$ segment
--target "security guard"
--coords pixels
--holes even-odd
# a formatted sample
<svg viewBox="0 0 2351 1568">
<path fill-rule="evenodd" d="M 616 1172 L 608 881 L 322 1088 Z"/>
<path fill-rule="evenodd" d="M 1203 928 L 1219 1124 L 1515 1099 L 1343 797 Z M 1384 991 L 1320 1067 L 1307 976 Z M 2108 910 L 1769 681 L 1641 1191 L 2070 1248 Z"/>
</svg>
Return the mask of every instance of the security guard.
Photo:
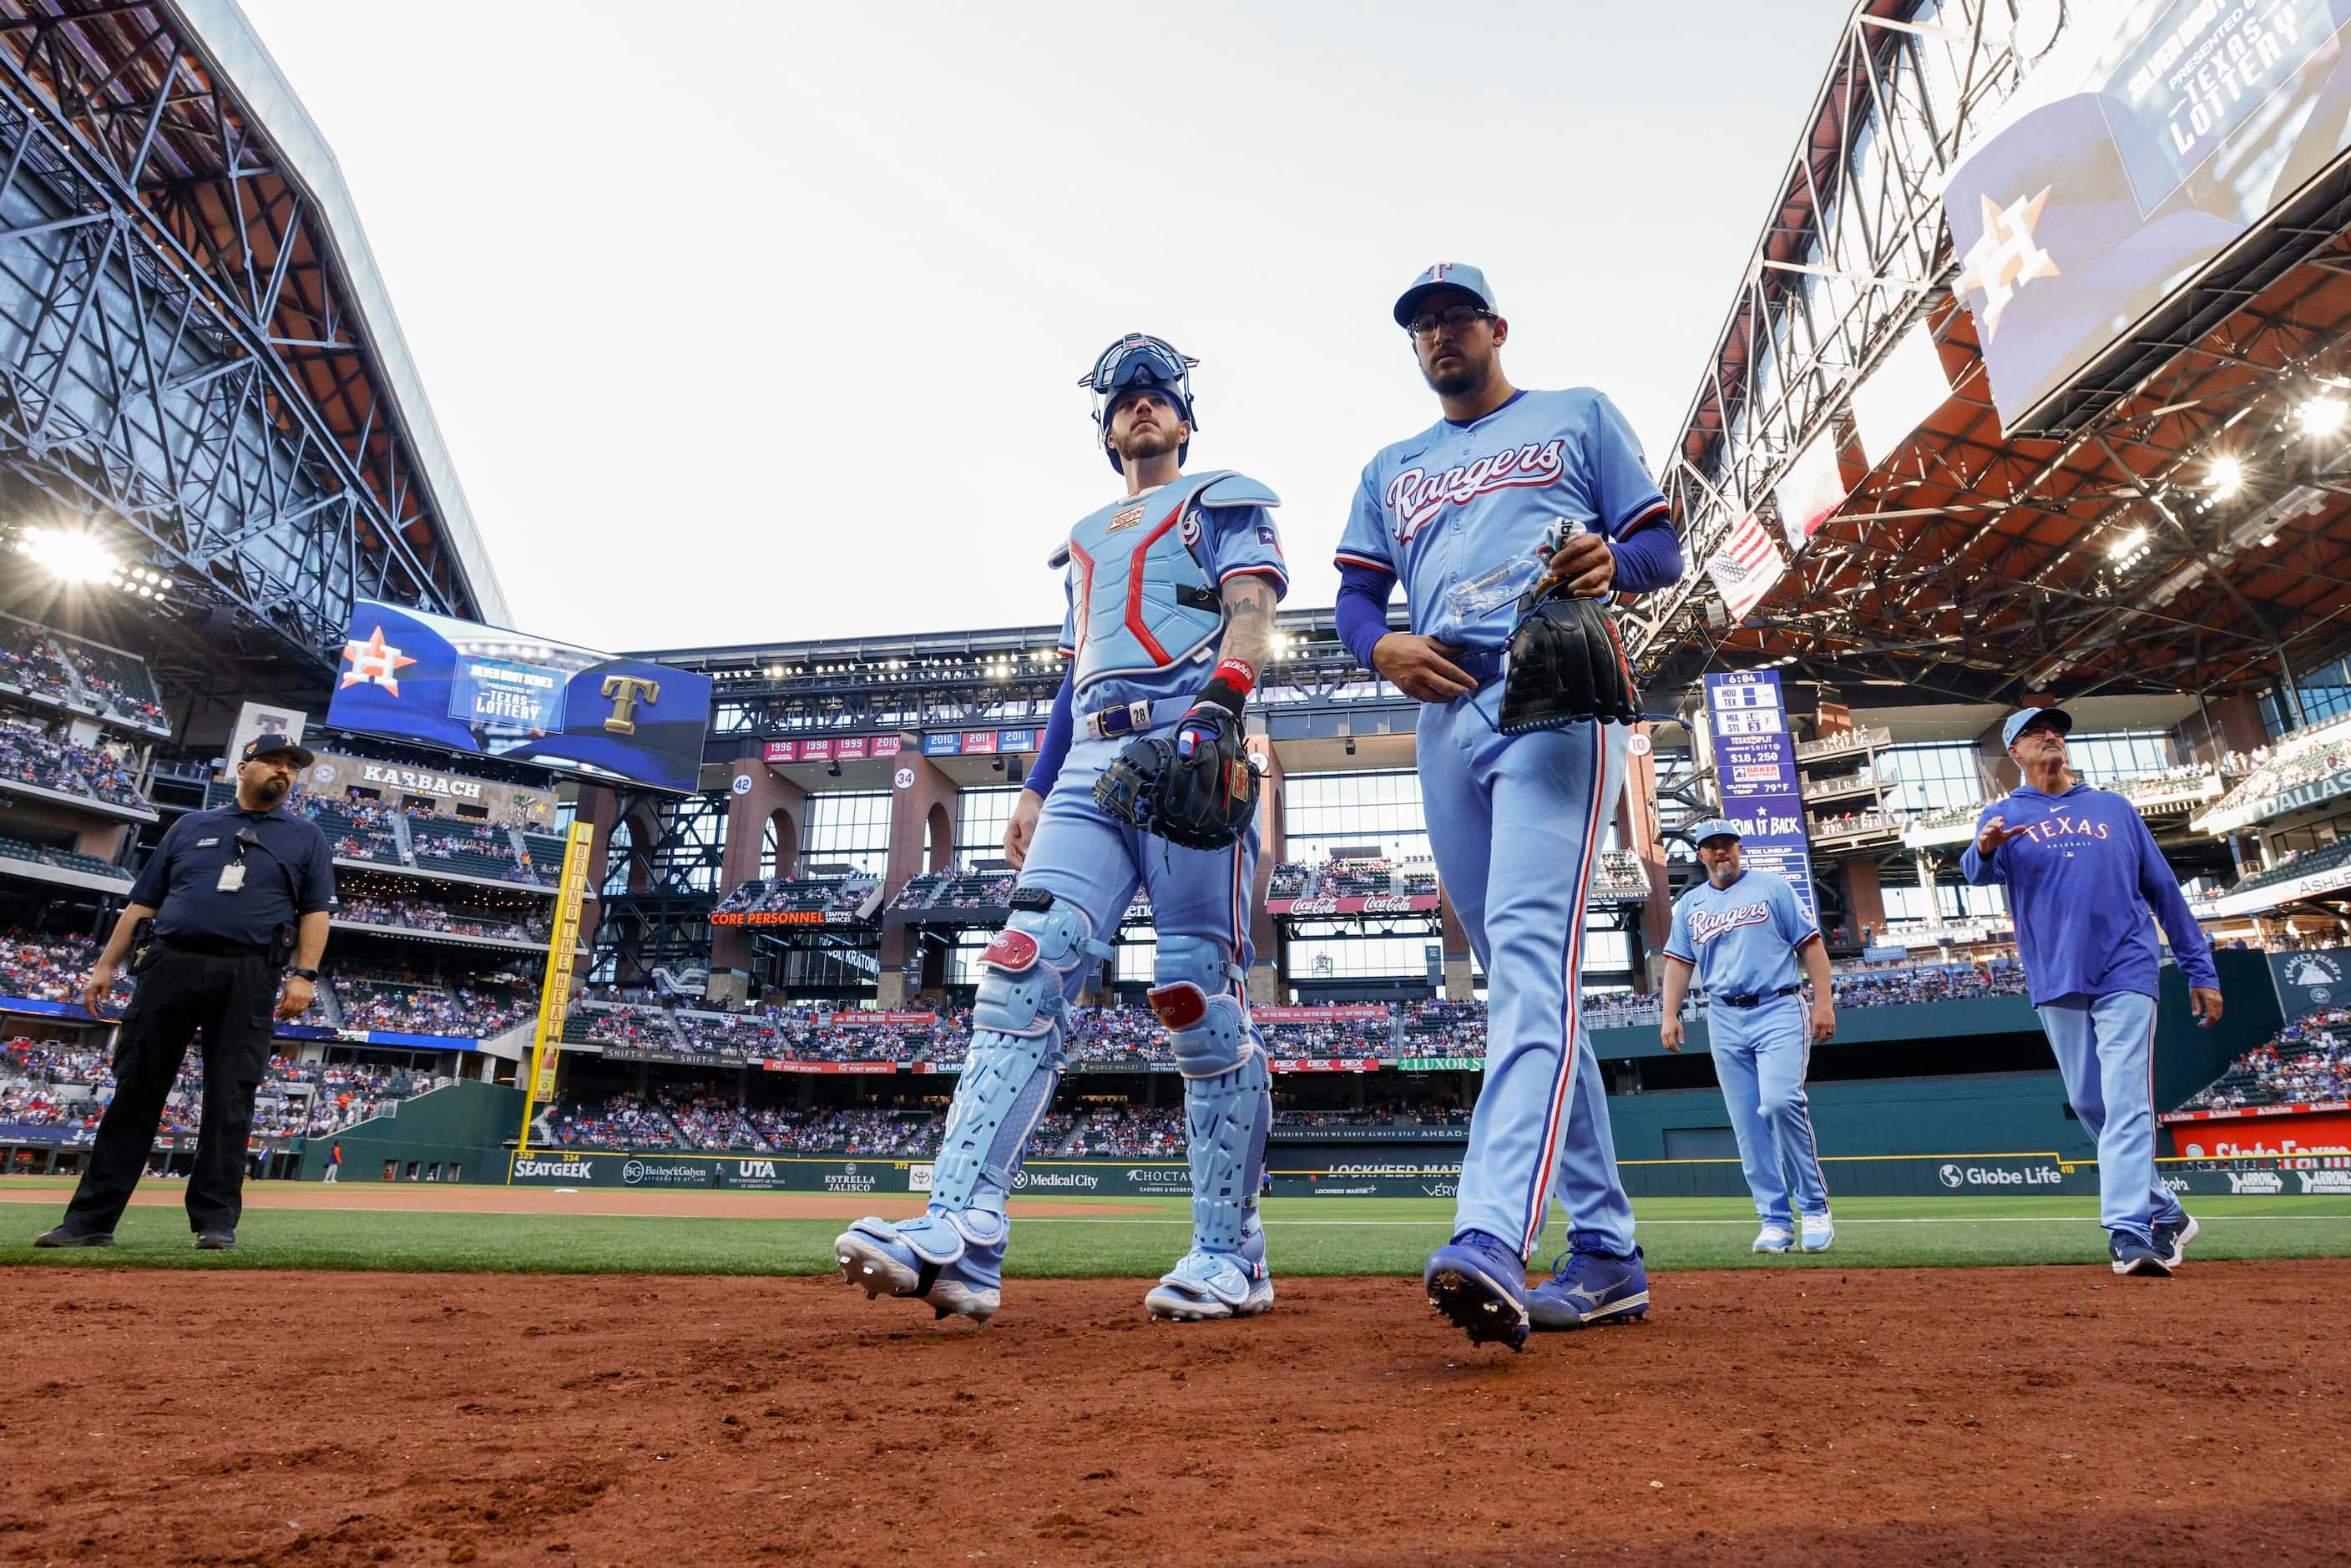
<svg viewBox="0 0 2351 1568">
<path fill-rule="evenodd" d="M 184 1202 L 200 1250 L 234 1247 L 255 1097 L 270 1054 L 272 1018 L 295 1019 L 310 1007 L 336 893 L 330 849 L 317 824 L 284 812 L 281 802 L 313 755 L 281 734 L 256 737 L 242 750 L 234 807 L 187 814 L 172 824 L 131 891 L 131 901 L 83 984 L 82 1000 L 93 1018 L 99 1018 L 119 967 L 139 936 L 134 998 L 120 1021 L 114 1063 L 117 1089 L 63 1224 L 36 1239 L 40 1247 L 106 1247 L 141 1176 L 190 1040 L 201 1032 L 204 1083 L 200 1136 Z M 291 957 L 295 966 L 279 991 L 279 975 Z M 152 918 L 152 937 L 138 929 Z"/>
</svg>

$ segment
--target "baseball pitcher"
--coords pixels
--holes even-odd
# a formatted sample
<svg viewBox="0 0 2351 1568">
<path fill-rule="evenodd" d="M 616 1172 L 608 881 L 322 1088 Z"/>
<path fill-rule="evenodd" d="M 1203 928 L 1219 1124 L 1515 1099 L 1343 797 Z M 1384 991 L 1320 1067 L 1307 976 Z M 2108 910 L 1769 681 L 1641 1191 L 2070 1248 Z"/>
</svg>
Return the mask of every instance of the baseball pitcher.
<svg viewBox="0 0 2351 1568">
<path fill-rule="evenodd" d="M 1185 356 L 1159 339 L 1130 334 L 1104 352 L 1089 376 L 1102 442 L 1126 493 L 1078 522 L 1050 559 L 1064 574 L 1068 605 L 1059 652 L 1071 663 L 1005 842 L 1019 876 L 1008 919 L 984 956 L 968 1057 L 947 1115 L 925 1214 L 904 1223 L 862 1218 L 836 1240 L 836 1259 L 850 1284 L 914 1298 L 984 1324 L 998 1311 L 1008 1194 L 1027 1142 L 1050 1107 L 1062 1070 L 1068 1012 L 1140 882 L 1148 887 L 1156 932 L 1156 986 L 1148 993 L 1185 1083 L 1194 1226 L 1193 1247 L 1144 1298 L 1151 1316 L 1186 1321 L 1256 1315 L 1274 1301 L 1258 1202 L 1270 1111 L 1268 1056 L 1245 1004 L 1259 780 L 1243 745 L 1243 709 L 1271 648 L 1276 604 L 1288 584 L 1268 487 L 1236 472 L 1181 473 L 1197 420 Z"/>
<path fill-rule="evenodd" d="M 1631 1207 L 1617 1174 L 1601 1076 L 1581 1037 L 1579 1010 L 1585 897 L 1625 775 L 1625 745 L 1638 706 L 1604 596 L 1670 586 L 1683 568 L 1669 511 L 1621 413 L 1597 391 L 1519 391 L 1503 375 L 1499 355 L 1510 329 L 1479 268 L 1445 262 L 1422 272 L 1394 305 L 1444 416 L 1426 430 L 1383 449 L 1365 468 L 1339 549 L 1338 632 L 1356 658 L 1420 703 L 1416 758 L 1437 870 L 1488 977 L 1489 1036 L 1483 1088 L 1473 1114 L 1452 1239 L 1429 1258 L 1424 1275 L 1432 1306 L 1478 1341 L 1521 1345 L 1531 1327 L 1566 1329 L 1641 1316 L 1650 1298 Z M 1531 1301 L 1525 1276 L 1555 1193 L 1572 1216 L 1571 1249 Z M 1401 580 L 1412 629 L 1390 632 L 1384 605 Z"/>
<path fill-rule="evenodd" d="M 1836 1028 L 1830 969 L 1822 936 L 1786 880 L 1771 871 L 1743 867 L 1739 823 L 1714 818 L 1691 830 L 1708 880 L 1689 889 L 1674 905 L 1662 1001 L 1661 1045 L 1677 1053 L 1686 1039 L 1680 1008 L 1693 975 L 1708 993 L 1711 1053 L 1761 1228 L 1751 1248 L 1757 1253 L 1785 1254 L 1800 1234 L 1804 1252 L 1824 1252 L 1834 1241 L 1832 1218 L 1803 1086 L 1812 1045 L 1833 1039 Z M 1804 1006 L 1797 967 L 1800 955 L 1813 986 L 1813 1004 Z"/>
</svg>

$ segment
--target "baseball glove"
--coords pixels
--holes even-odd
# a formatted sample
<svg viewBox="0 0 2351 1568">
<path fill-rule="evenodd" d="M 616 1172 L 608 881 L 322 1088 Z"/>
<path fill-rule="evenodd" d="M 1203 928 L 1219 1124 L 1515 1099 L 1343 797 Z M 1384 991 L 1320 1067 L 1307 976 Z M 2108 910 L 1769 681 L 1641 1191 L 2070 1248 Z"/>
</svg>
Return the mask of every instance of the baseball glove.
<svg viewBox="0 0 2351 1568">
<path fill-rule="evenodd" d="M 1521 597 L 1509 644 L 1507 669 L 1497 728 L 1510 737 L 1592 721 L 1633 723 L 1640 716 L 1637 686 L 1610 612 L 1601 600 L 1568 596 L 1562 583 Z"/>
<path fill-rule="evenodd" d="M 1110 816 L 1183 847 L 1214 852 L 1238 842 L 1253 821 L 1259 792 L 1259 778 L 1246 750 L 1240 721 L 1221 707 L 1204 703 L 1184 719 L 1195 738 L 1188 756 L 1180 751 L 1174 739 L 1145 737 L 1131 740 L 1099 775 L 1092 792 L 1097 805 Z"/>
</svg>

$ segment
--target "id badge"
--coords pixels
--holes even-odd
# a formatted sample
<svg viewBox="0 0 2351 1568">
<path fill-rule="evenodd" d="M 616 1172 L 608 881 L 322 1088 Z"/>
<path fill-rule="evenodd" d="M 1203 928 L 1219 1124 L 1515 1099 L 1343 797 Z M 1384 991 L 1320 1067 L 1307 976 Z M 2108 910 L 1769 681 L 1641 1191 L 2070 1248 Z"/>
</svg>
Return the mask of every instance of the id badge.
<svg viewBox="0 0 2351 1568">
<path fill-rule="evenodd" d="M 246 868 L 241 862 L 224 866 L 221 870 L 216 885 L 218 892 L 232 894 L 241 890 L 245 881 Z"/>
</svg>

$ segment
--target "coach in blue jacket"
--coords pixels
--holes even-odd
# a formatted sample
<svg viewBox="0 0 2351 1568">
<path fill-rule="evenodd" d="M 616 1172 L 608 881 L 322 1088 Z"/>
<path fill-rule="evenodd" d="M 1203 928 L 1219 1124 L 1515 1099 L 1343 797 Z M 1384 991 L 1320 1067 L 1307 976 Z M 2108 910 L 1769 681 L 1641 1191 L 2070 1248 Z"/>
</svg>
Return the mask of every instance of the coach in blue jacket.
<svg viewBox="0 0 2351 1568">
<path fill-rule="evenodd" d="M 2069 767 L 2065 740 L 2074 721 L 2054 706 L 2016 711 L 2003 724 L 2002 741 L 2024 777 L 2016 791 L 1986 808 L 1960 864 L 1970 883 L 2004 883 L 2032 999 L 2048 1032 L 2074 1113 L 2096 1143 L 2103 1223 L 2116 1274 L 2167 1275 L 2181 1263 L 2198 1226 L 2155 1175 L 2151 1067 L 2160 957 L 2150 914 L 2159 922 L 2190 985 L 2191 1010 L 2207 1027 L 2221 1018 L 2222 999 L 2209 945 L 2144 821 L 2124 796 L 2079 782 Z"/>
</svg>

